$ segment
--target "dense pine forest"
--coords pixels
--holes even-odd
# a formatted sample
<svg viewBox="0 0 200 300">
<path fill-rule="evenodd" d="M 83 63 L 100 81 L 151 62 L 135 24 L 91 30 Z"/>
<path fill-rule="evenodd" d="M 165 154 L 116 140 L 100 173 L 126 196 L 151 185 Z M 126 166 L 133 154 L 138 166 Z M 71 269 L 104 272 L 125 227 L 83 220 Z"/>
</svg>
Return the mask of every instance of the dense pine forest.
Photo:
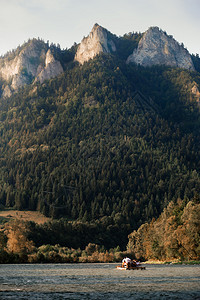
<svg viewBox="0 0 200 300">
<path fill-rule="evenodd" d="M 145 67 L 126 64 L 122 55 L 100 55 L 81 66 L 73 61 L 76 45 L 71 49 L 62 51 L 53 46 L 54 55 L 60 57 L 65 73 L 42 84 L 27 85 L 9 98 L 0 100 L 0 201 L 1 209 L 10 208 L 21 210 L 37 210 L 54 219 L 58 227 L 66 228 L 74 222 L 85 228 L 81 238 L 73 231 L 73 240 L 62 237 L 58 242 L 49 237 L 44 243 L 60 245 L 83 249 L 91 242 L 104 245 L 107 249 L 119 246 L 124 250 L 128 241 L 128 235 L 144 223 L 158 217 L 171 201 L 176 204 L 179 198 L 186 204 L 200 193 L 200 162 L 199 158 L 200 148 L 199 138 L 200 126 L 200 107 L 196 97 L 191 91 L 194 86 L 200 87 L 199 56 L 192 56 L 197 72 L 163 66 Z M 122 53 L 132 51 L 141 35 L 125 35 L 119 42 Z M 36 237 L 35 238 L 36 246 L 41 246 Z"/>
</svg>

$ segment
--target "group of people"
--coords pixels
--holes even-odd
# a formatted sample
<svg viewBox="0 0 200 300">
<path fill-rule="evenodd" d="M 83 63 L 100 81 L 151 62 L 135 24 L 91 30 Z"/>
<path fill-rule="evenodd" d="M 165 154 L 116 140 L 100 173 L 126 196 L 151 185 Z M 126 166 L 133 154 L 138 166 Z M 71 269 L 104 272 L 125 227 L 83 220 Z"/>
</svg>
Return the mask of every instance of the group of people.
<svg viewBox="0 0 200 300">
<path fill-rule="evenodd" d="M 140 263 L 139 262 L 135 260 L 131 260 L 131 259 L 127 257 L 123 259 L 122 262 L 122 267 L 128 268 L 132 267 L 136 267 L 139 266 Z"/>
</svg>

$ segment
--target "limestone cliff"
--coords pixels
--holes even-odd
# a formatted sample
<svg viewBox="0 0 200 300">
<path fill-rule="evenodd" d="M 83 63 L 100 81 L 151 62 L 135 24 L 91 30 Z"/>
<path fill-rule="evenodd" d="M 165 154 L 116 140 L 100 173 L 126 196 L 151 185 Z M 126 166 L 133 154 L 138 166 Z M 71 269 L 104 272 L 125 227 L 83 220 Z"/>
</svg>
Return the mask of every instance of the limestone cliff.
<svg viewBox="0 0 200 300">
<path fill-rule="evenodd" d="M 0 60 L 0 75 L 2 79 L 10 83 L 11 89 L 16 90 L 20 87 L 31 82 L 31 79 L 36 76 L 38 66 L 41 60 L 45 58 L 45 52 L 43 46 L 38 40 L 33 40 L 28 43 L 22 47 L 22 50 L 11 55 Z"/>
<path fill-rule="evenodd" d="M 138 46 L 128 58 L 126 63 L 131 63 L 131 62 L 145 66 L 160 65 L 164 65 L 168 66 L 177 67 L 194 70 L 194 66 L 190 55 L 188 51 L 181 45 L 171 36 L 168 35 L 157 27 L 151 27 L 145 32 L 143 36 L 139 42 Z"/>
<path fill-rule="evenodd" d="M 70 61 L 78 61 L 81 65 L 101 53 L 116 53 L 118 57 L 130 63 L 135 63 L 144 66 L 163 65 L 182 68 L 191 70 L 195 70 L 191 57 L 188 51 L 173 38 L 157 27 L 151 27 L 141 36 L 135 40 L 131 38 L 118 38 L 107 30 L 96 23 L 89 35 L 83 39 L 78 47 L 74 58 L 74 50 L 71 52 Z M 62 56 L 60 49 L 57 52 L 56 47 L 51 47 L 46 43 L 38 39 L 33 39 L 3 57 L 0 58 L 0 93 L 3 98 L 10 97 L 12 93 L 27 84 L 31 84 L 37 81 L 41 83 L 52 78 L 57 76 L 63 72 L 60 60 L 65 67 L 65 58 L 68 64 L 67 55 Z M 128 58 L 130 51 L 134 51 Z M 125 51 L 127 48 L 132 50 Z"/>
<path fill-rule="evenodd" d="M 103 52 L 104 53 L 111 53 L 116 51 L 116 47 L 114 42 L 112 38 L 112 34 L 102 27 L 97 24 L 95 24 L 93 28 L 88 37 L 85 37 L 80 44 L 78 48 L 75 56 L 75 60 L 82 64 L 90 59 L 92 59 L 97 55 Z"/>
<path fill-rule="evenodd" d="M 49 49 L 46 55 L 45 63 L 45 67 L 43 69 L 42 67 L 40 72 L 40 67 L 40 65 L 38 69 L 39 73 L 36 78 L 36 80 L 39 80 L 41 84 L 42 83 L 46 80 L 53 78 L 57 76 L 63 72 L 63 69 L 59 61 L 55 60 L 55 59 L 50 50 L 51 49 Z"/>
<path fill-rule="evenodd" d="M 35 80 L 39 80 L 41 83 L 45 80 L 54 77 L 63 72 L 63 69 L 60 62 L 56 61 L 50 51 L 48 45 L 43 42 L 39 40 L 33 39 L 19 48 L 13 53 L 0 59 L 0 75 L 1 79 L 5 81 L 5 87 L 2 92 L 2 97 L 9 97 L 12 93 L 12 91 L 15 91 L 26 84 L 30 84 Z"/>
</svg>

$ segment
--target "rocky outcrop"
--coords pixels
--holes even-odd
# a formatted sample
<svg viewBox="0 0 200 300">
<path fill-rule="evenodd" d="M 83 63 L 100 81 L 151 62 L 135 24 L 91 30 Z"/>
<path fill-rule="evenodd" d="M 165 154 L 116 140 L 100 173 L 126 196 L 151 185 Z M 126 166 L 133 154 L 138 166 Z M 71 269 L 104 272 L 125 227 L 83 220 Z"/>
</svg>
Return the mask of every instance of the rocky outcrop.
<svg viewBox="0 0 200 300">
<path fill-rule="evenodd" d="M 49 45 L 38 39 L 29 40 L 29 41 L 9 54 L 0 59 L 0 76 L 1 88 L 0 92 L 3 98 L 10 97 L 12 93 L 27 84 L 33 83 L 37 81 L 41 83 L 52 78 L 57 76 L 63 72 L 63 69 L 60 62 L 56 60 Z M 144 66 L 163 65 L 182 68 L 192 70 L 194 70 L 194 66 L 189 52 L 172 37 L 168 35 L 157 27 L 150 27 L 143 35 L 139 42 L 138 46 L 128 58 L 126 63 L 135 63 Z M 89 35 L 82 40 L 78 48 L 74 59 L 81 64 L 93 58 L 101 53 L 116 53 L 120 56 L 126 44 L 126 43 L 121 46 L 124 41 L 123 39 L 117 39 L 117 37 L 104 28 L 95 23 Z M 116 45 L 118 45 L 118 54 L 117 51 Z"/>
<path fill-rule="evenodd" d="M 20 87 L 31 82 L 32 78 L 34 78 L 37 72 L 38 65 L 40 64 L 40 60 L 45 57 L 44 45 L 40 41 L 32 40 L 24 46 L 20 52 L 16 54 L 13 58 L 8 57 L 0 59 L 0 75 L 2 79 L 10 83 L 10 85 L 13 90 L 17 90 Z"/>
<path fill-rule="evenodd" d="M 22 46 L 22 50 L 17 50 L 15 55 L 6 57 L 0 59 L 0 77 L 9 84 L 3 89 L 2 96 L 5 97 L 9 97 L 13 91 L 15 91 L 26 84 L 29 84 L 38 80 L 42 83 L 43 82 L 58 75 L 64 71 L 59 61 L 56 61 L 47 45 L 43 42 L 35 39 Z"/>
<path fill-rule="evenodd" d="M 63 69 L 59 61 L 55 60 L 55 59 L 50 50 L 51 49 L 49 49 L 46 55 L 45 63 L 45 67 L 43 68 L 41 68 L 41 72 L 39 67 L 39 70 L 38 68 L 39 73 L 36 78 L 36 80 L 39 80 L 41 84 L 42 83 L 46 80 L 48 80 L 57 76 L 62 73 L 63 73 Z"/>
<path fill-rule="evenodd" d="M 139 42 L 138 46 L 128 58 L 126 63 L 135 63 L 144 66 L 163 65 L 187 69 L 194 70 L 194 66 L 190 55 L 188 51 L 181 45 L 171 36 L 169 36 L 164 32 L 157 27 L 151 27 L 145 32 L 143 36 Z"/>
<path fill-rule="evenodd" d="M 75 56 L 75 60 L 82 64 L 90 59 L 92 59 L 97 55 L 103 52 L 104 53 L 111 53 L 116 51 L 116 47 L 114 42 L 112 38 L 112 34 L 102 27 L 97 24 L 95 24 L 93 28 L 88 37 L 85 37 L 81 42 L 78 48 Z"/>
</svg>

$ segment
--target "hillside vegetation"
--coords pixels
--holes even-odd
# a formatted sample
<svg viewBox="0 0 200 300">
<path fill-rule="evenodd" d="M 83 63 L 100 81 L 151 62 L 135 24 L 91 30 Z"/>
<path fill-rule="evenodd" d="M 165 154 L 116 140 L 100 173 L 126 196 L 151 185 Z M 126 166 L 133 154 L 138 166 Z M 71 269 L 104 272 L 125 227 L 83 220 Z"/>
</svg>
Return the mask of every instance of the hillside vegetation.
<svg viewBox="0 0 200 300">
<path fill-rule="evenodd" d="M 38 224 L 21 220 L 14 220 L 6 223 L 1 227 L 0 236 L 0 263 L 16 263 L 23 262 L 36 263 L 88 262 L 112 262 L 121 261 L 124 256 L 128 256 L 141 261 L 150 260 L 167 262 L 172 261 L 200 261 L 200 206 L 198 196 L 189 201 L 178 200 L 176 204 L 172 202 L 167 206 L 157 220 L 153 219 L 150 223 L 146 223 L 140 226 L 138 230 L 133 231 L 129 236 L 129 240 L 126 251 L 121 251 L 125 243 L 126 238 L 124 238 L 126 228 L 116 220 L 109 219 L 104 217 L 99 221 L 89 223 L 87 222 L 83 223 L 78 221 L 68 222 L 62 219 L 58 221 L 53 221 L 43 224 Z M 121 246 L 113 247 L 118 241 Z M 115 225 L 112 224 L 115 220 Z"/>
<path fill-rule="evenodd" d="M 128 251 L 133 252 L 137 259 L 152 259 L 167 260 L 176 259 L 185 260 L 183 259 L 192 260 L 200 260 L 200 208 L 199 199 L 195 198 L 193 201 L 189 201 L 187 205 L 182 201 L 179 200 L 176 205 L 171 201 L 157 220 L 152 220 L 150 224 L 145 223 L 140 228 L 129 235 Z"/>
<path fill-rule="evenodd" d="M 10 207 L 20 210 L 29 210 L 38 211 L 46 216 L 57 220 L 51 229 L 57 226 L 54 232 L 57 242 L 49 237 L 41 242 L 84 249 L 90 242 L 103 245 L 107 249 L 119 246 L 124 250 L 128 241 L 128 234 L 137 229 L 144 223 L 158 217 L 170 202 L 176 205 L 177 199 L 182 199 L 186 205 L 191 198 L 200 193 L 200 163 L 199 159 L 200 147 L 199 139 L 200 125 L 200 116 L 198 98 L 191 92 L 194 86 L 200 87 L 200 72 L 162 66 L 157 66 L 145 68 L 141 66 L 127 65 L 121 55 L 101 54 L 81 66 L 73 61 L 74 48 L 65 52 L 52 47 L 53 56 L 61 57 L 65 72 L 57 77 L 41 84 L 37 83 L 21 88 L 9 98 L 0 100 L 0 203 L 3 208 Z M 122 53 L 125 41 L 132 51 L 140 34 L 131 37 L 131 33 L 119 41 Z M 66 238 L 69 229 L 75 234 L 71 241 L 72 233 Z M 199 57 L 192 57 L 198 67 Z M 58 231 L 67 233 L 58 235 Z M 34 242 L 40 248 L 41 243 Z M 76 226 L 82 228 L 77 231 Z"/>
</svg>

